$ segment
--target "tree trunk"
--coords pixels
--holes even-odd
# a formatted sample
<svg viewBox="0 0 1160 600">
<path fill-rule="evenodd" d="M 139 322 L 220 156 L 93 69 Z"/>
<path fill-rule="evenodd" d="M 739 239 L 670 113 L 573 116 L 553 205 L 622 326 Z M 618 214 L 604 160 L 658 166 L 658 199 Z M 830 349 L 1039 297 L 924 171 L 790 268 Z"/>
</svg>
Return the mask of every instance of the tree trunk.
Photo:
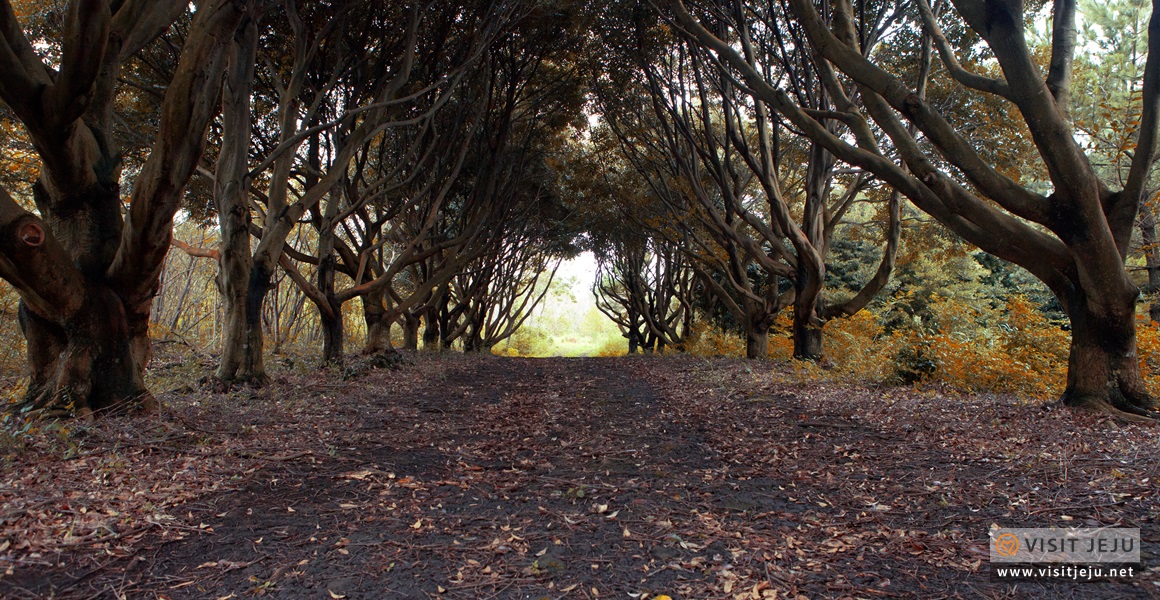
<svg viewBox="0 0 1160 600">
<path fill-rule="evenodd" d="M 439 335 L 438 343 L 429 348 L 433 350 L 451 349 L 455 340 L 455 323 L 452 319 L 451 311 L 449 306 L 450 298 L 449 292 L 444 291 L 437 302 L 438 326 L 437 330 Z"/>
<path fill-rule="evenodd" d="M 469 313 L 470 324 L 463 338 L 463 353 L 477 353 L 482 351 L 483 345 L 483 318 L 482 311 L 477 309 L 474 314 Z"/>
<path fill-rule="evenodd" d="M 821 362 L 825 360 L 823 337 L 823 326 L 812 323 L 807 319 L 799 318 L 796 311 L 793 325 L 794 359 Z"/>
<path fill-rule="evenodd" d="M 322 221 L 319 225 L 319 242 L 318 251 L 319 263 L 317 275 L 318 287 L 324 299 L 324 304 L 319 306 L 323 335 L 322 366 L 342 366 L 344 362 L 344 324 L 342 305 L 336 297 L 335 282 L 338 256 L 335 249 L 337 217 L 340 210 L 343 196 L 341 187 L 335 187 L 330 192 L 323 211 Z"/>
<path fill-rule="evenodd" d="M 419 331 L 421 323 L 420 317 L 412 314 L 409 310 L 404 312 L 403 335 L 403 344 L 405 349 L 412 350 L 417 350 L 419 341 Z"/>
<path fill-rule="evenodd" d="M 268 380 L 264 365 L 264 337 L 261 312 L 265 297 L 273 286 L 273 270 L 264 260 L 258 260 L 252 265 L 247 289 L 245 305 L 245 335 L 243 373 L 248 369 L 250 382 L 261 383 Z"/>
<path fill-rule="evenodd" d="M 256 24 L 252 19 L 236 36 L 230 52 L 230 62 L 223 87 L 223 138 L 215 172 L 214 199 L 220 230 L 218 286 L 223 298 L 225 315 L 221 358 L 215 376 L 220 383 L 227 387 L 235 383 L 264 384 L 269 380 L 264 370 L 260 322 L 256 329 L 249 326 L 251 317 L 247 302 L 253 265 L 250 243 L 250 212 L 246 179 L 248 172 L 251 120 L 250 100 L 253 84 L 258 35 Z"/>
<path fill-rule="evenodd" d="M 223 326 L 223 344 L 219 367 L 215 375 L 219 382 L 227 386 L 237 383 L 263 385 L 269 381 L 264 366 L 263 348 L 264 343 L 260 319 L 260 300 L 258 304 L 259 310 L 251 312 L 249 299 L 251 280 L 222 277 L 228 271 L 240 266 L 227 267 L 223 252 L 221 279 L 225 306 L 225 320 Z M 249 258 L 248 249 L 244 255 Z"/>
<path fill-rule="evenodd" d="M 758 329 L 747 328 L 746 335 L 746 359 L 764 359 L 768 357 L 769 345 L 769 337 L 768 328 L 756 328 Z"/>
<path fill-rule="evenodd" d="M 1160 322 L 1160 241 L 1157 236 L 1157 226 L 1155 213 L 1150 205 L 1146 202 L 1141 202 L 1138 223 L 1141 233 L 1145 266 L 1148 277 L 1148 282 L 1145 292 L 1152 297 L 1149 309 L 1150 319 L 1154 322 Z"/>
<path fill-rule="evenodd" d="M 321 362 L 322 366 L 342 366 L 344 362 L 344 323 L 341 305 L 332 302 L 329 308 L 331 313 L 322 312 L 321 322 L 323 338 L 323 344 Z"/>
<path fill-rule="evenodd" d="M 145 387 L 143 378 L 144 366 L 135 359 L 130 329 L 123 306 L 117 296 L 107 289 L 91 288 L 75 291 L 81 307 L 63 328 L 35 314 L 22 301 L 19 313 L 20 325 L 27 342 L 31 381 L 24 400 L 17 408 L 27 410 L 61 410 L 86 418 L 97 412 L 119 412 L 137 403 L 149 409 L 157 408 L 155 401 Z"/>
<path fill-rule="evenodd" d="M 440 342 L 440 326 L 439 309 L 437 305 L 433 305 L 427 309 L 423 318 L 425 322 L 425 327 L 423 333 L 423 346 L 424 350 L 437 350 Z"/>
<path fill-rule="evenodd" d="M 642 344 L 640 329 L 640 317 L 635 309 L 630 308 L 627 315 L 628 329 L 626 335 L 628 339 L 628 354 L 632 355 L 637 354 Z"/>
<path fill-rule="evenodd" d="M 114 235 L 120 232 L 120 215 L 99 209 L 120 202 L 116 184 L 95 184 L 82 193 L 49 201 L 43 186 L 37 183 L 35 196 L 46 219 L 40 220 L 17 205 L 5 192 L 0 194 L 0 276 L 16 284 L 21 294 L 19 321 L 27 342 L 30 385 L 24 400 L 13 408 L 20 410 L 44 410 L 87 417 L 98 411 L 121 411 L 139 403 L 150 409 L 157 405 L 142 381 L 149 354 L 147 320 L 144 327 L 131 320 L 120 297 L 104 281 L 102 263 L 111 262 L 110 243 L 115 253 Z M 67 206 L 76 206 L 75 219 L 65 218 Z"/>
<path fill-rule="evenodd" d="M 1067 386 L 1061 400 L 1065 405 L 1112 413 L 1112 408 L 1134 415 L 1153 416 L 1159 404 L 1147 391 L 1139 374 L 1139 357 L 1137 353 L 1134 300 L 1114 309 L 1101 311 L 1090 308 L 1090 303 L 1082 301 L 1071 312 L 1072 338 L 1069 357 Z"/>
<path fill-rule="evenodd" d="M 390 351 L 394 348 L 390 338 L 391 332 L 391 323 L 385 320 L 386 310 L 385 302 L 386 294 L 384 290 L 380 288 L 362 297 L 364 320 L 367 330 L 367 335 L 362 354 L 373 354 Z"/>
<path fill-rule="evenodd" d="M 792 330 L 794 347 L 793 358 L 799 360 L 806 360 L 820 363 L 825 361 L 823 334 L 824 324 L 820 317 L 823 311 L 820 287 L 815 287 L 810 283 L 817 281 L 813 276 L 802 273 L 803 269 L 799 268 L 799 275 L 794 282 L 799 294 L 795 298 Z"/>
<path fill-rule="evenodd" d="M 795 359 L 821 362 L 825 360 L 821 316 L 823 312 L 823 290 L 825 274 L 824 254 L 825 250 L 825 204 L 829 191 L 829 177 L 835 161 L 821 145 L 814 142 L 811 146 L 807 182 L 807 196 L 803 222 L 803 228 L 808 246 L 799 247 L 797 275 L 794 280 L 795 294 L 793 331 Z"/>
<path fill-rule="evenodd" d="M 744 322 L 746 337 L 746 359 L 768 359 L 768 344 L 769 330 L 773 323 L 776 313 L 770 313 L 765 304 L 747 298 L 744 303 L 745 311 Z"/>
</svg>

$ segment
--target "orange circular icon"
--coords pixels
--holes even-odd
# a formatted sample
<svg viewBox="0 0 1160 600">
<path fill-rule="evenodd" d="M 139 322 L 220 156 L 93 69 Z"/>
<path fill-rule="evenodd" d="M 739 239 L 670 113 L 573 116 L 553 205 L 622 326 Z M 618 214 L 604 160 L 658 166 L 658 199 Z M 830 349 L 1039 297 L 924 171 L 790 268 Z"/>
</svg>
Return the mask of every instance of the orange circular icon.
<svg viewBox="0 0 1160 600">
<path fill-rule="evenodd" d="M 995 548 L 997 553 L 1002 556 L 1009 557 L 1015 556 L 1019 551 L 1020 547 L 1020 543 L 1016 535 L 1011 533 L 1005 533 L 998 536 L 995 540 Z"/>
</svg>

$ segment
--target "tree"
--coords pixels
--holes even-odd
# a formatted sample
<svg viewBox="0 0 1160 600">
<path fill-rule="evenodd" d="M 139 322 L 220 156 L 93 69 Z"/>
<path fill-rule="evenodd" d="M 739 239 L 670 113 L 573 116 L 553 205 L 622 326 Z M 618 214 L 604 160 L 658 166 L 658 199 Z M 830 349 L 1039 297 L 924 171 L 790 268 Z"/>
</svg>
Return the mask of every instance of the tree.
<svg viewBox="0 0 1160 600">
<path fill-rule="evenodd" d="M 150 407 L 154 402 L 144 385 L 143 372 L 151 354 L 148 327 L 152 302 L 169 245 L 174 214 L 205 145 L 206 129 L 217 112 L 218 83 L 225 64 L 226 44 L 243 17 L 247 3 L 230 0 L 206 0 L 197 4 L 178 64 L 162 100 L 161 120 L 147 159 L 133 185 L 126 214 L 122 216 L 120 142 L 112 132 L 123 65 L 191 8 L 189 2 L 74 0 L 68 5 L 59 61 L 46 62 L 21 27 L 9 0 L 0 1 L 0 97 L 25 127 L 41 162 L 41 173 L 33 187 L 37 215 L 24 209 L 0 189 L 0 275 L 17 289 L 22 298 L 21 325 L 27 340 L 31 383 L 23 409 L 65 409 L 84 416 L 98 410 L 120 410 L 138 402 Z"/>
<path fill-rule="evenodd" d="M 868 194 L 873 178 L 856 169 L 839 170 L 840 165 L 821 145 L 801 143 L 723 67 L 704 55 L 696 45 L 678 36 L 664 52 L 645 53 L 630 50 L 635 87 L 652 109 L 644 116 L 629 100 L 604 103 L 609 121 L 635 165 L 651 180 L 668 222 L 682 230 L 681 239 L 702 246 L 690 254 L 704 272 L 701 282 L 731 311 L 746 333 L 748 357 L 766 357 L 769 330 L 781 308 L 793 305 L 795 358 L 823 361 L 822 326 L 829 319 L 851 315 L 862 309 L 885 287 L 894 264 L 900 232 L 900 205 L 898 196 Z M 879 269 L 854 296 L 840 303 L 828 304 L 824 295 L 827 253 L 849 210 L 858 202 L 877 201 L 889 206 L 883 211 L 885 249 Z M 740 37 L 747 61 L 788 80 L 798 102 L 817 114 L 830 110 L 830 100 L 810 59 L 799 50 L 778 54 L 773 49 L 800 46 L 796 43 L 754 44 L 744 29 Z M 801 37 L 790 24 L 782 35 Z"/>
<path fill-rule="evenodd" d="M 1140 122 L 1140 85 L 1145 67 L 1148 17 L 1151 10 L 1150 3 L 1140 0 L 1118 0 L 1104 3 L 1085 0 L 1079 4 L 1084 18 L 1078 36 L 1080 45 L 1096 48 L 1094 52 L 1079 54 L 1075 68 L 1075 86 L 1079 90 L 1073 112 L 1077 131 L 1085 150 L 1091 158 L 1096 169 L 1104 179 L 1123 181 L 1129 174 Z M 1160 319 L 1160 239 L 1157 235 L 1157 194 L 1160 190 L 1153 171 L 1145 184 L 1137 222 L 1140 240 L 1132 245 L 1132 254 L 1142 255 L 1147 280 L 1143 291 L 1153 298 L 1148 312 L 1154 322 Z"/>
<path fill-rule="evenodd" d="M 600 246 L 594 251 L 597 259 L 597 270 L 593 288 L 597 308 L 617 325 L 628 341 L 628 350 L 631 355 L 639 350 L 663 352 L 666 345 L 683 350 L 685 341 L 690 331 L 693 317 L 694 272 L 688 265 L 683 251 L 664 240 L 636 232 L 617 238 L 606 238 L 599 241 Z"/>
<path fill-rule="evenodd" d="M 369 270 L 358 271 L 361 259 L 338 236 L 339 227 L 366 204 L 397 192 L 399 183 L 384 175 L 375 192 L 351 194 L 351 166 L 384 138 L 400 139 L 394 128 L 416 133 L 401 144 L 423 164 L 456 165 L 459 144 L 441 144 L 446 155 L 419 152 L 459 130 L 434 133 L 428 120 L 447 104 L 496 35 L 507 27 L 511 8 L 499 2 L 427 12 L 417 2 L 385 8 L 372 2 L 314 3 L 300 8 L 295 0 L 286 0 L 279 15 L 288 35 L 266 30 L 267 54 L 260 70 L 248 62 L 258 58 L 251 50 L 236 65 L 235 103 L 226 109 L 239 141 L 224 148 L 218 163 L 217 210 L 223 226 L 220 276 L 227 314 L 226 337 L 217 377 L 223 384 L 266 381 L 260 312 L 278 266 L 283 267 L 318 309 L 324 335 L 323 362 L 341 362 L 343 353 L 342 304 L 360 295 L 376 293 L 384 283 Z M 288 247 L 289 237 L 307 216 L 317 231 L 317 254 Z M 434 176 L 426 180 L 434 189 L 392 199 L 397 210 L 447 186 Z M 245 127 L 245 114 L 256 103 L 269 108 L 253 129 Z M 357 279 L 354 290 L 335 290 L 335 276 L 340 270 Z M 311 282 L 294 267 L 292 259 L 317 265 L 316 282 Z M 266 85 L 255 90 L 244 77 L 247 69 Z M 260 207 L 258 219 L 251 217 L 252 196 Z M 260 239 L 251 251 L 248 237 L 251 233 Z M 367 251 L 378 246 L 376 240 L 367 244 Z M 256 160 L 245 152 L 256 148 Z"/>
<path fill-rule="evenodd" d="M 1025 5 L 1020 0 L 955 0 L 956 15 L 937 16 L 925 0 L 916 0 L 917 20 L 934 41 L 946 72 L 968 93 L 998 96 L 1019 112 L 1048 175 L 1051 188 L 1045 195 L 1018 183 L 985 161 L 970 141 L 898 75 L 882 68 L 880 55 L 863 53 L 857 11 L 848 0 L 829 2 L 826 20 L 809 0 L 789 0 L 788 7 L 804 29 L 838 104 L 838 115 L 810 114 L 727 42 L 704 26 L 679 0 L 670 3 L 681 27 L 732 69 L 761 100 L 780 113 L 801 132 L 843 160 L 874 173 L 950 229 L 987 252 L 1024 267 L 1051 288 L 1071 320 L 1072 336 L 1064 403 L 1133 419 L 1154 415 L 1158 404 L 1140 381 L 1135 329 L 1135 304 L 1140 293 L 1125 267 L 1125 258 L 1148 174 L 1154 160 L 1160 101 L 1160 57 L 1150 50 L 1141 89 L 1141 117 L 1129 173 L 1122 185 L 1102 179 L 1076 138 L 1071 120 L 1077 3 L 1067 0 L 1054 3 L 1050 54 L 1044 70 L 1036 61 L 1027 39 Z M 984 42 L 1003 72 L 999 78 L 968 71 L 960 62 L 941 25 L 948 21 L 966 28 Z M 864 110 L 855 106 L 835 84 L 840 76 L 855 84 Z M 1149 46 L 1160 36 L 1160 17 L 1154 11 L 1149 24 Z M 831 118 L 841 119 L 850 135 L 837 135 L 825 126 Z M 870 123 L 884 133 L 894 152 L 878 144 Z M 743 18 L 751 19 L 755 8 L 744 2 Z"/>
</svg>

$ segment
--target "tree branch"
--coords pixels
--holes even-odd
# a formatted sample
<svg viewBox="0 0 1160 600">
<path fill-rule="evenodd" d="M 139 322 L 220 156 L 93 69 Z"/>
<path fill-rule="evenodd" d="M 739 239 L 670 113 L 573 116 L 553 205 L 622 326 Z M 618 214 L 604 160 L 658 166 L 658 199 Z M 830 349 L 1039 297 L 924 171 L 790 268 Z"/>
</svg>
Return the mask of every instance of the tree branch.
<svg viewBox="0 0 1160 600">
<path fill-rule="evenodd" d="M 235 30 L 242 20 L 243 12 L 234 0 L 215 0 L 203 3 L 197 12 L 176 71 L 161 108 L 161 121 L 155 145 L 135 184 L 120 248 L 109 272 L 129 310 L 148 310 L 170 243 L 173 218 L 188 181 L 198 166 L 206 141 L 207 128 L 219 109 L 217 99 L 226 61 L 226 50 Z"/>
<path fill-rule="evenodd" d="M 181 250 L 190 257 L 199 258 L 211 258 L 217 261 L 220 257 L 220 253 L 217 249 L 204 247 L 194 246 L 183 241 L 175 237 L 171 238 L 171 245 Z"/>
<path fill-rule="evenodd" d="M 1053 0 L 1053 19 L 1052 50 L 1046 83 L 1062 113 L 1068 116 L 1071 102 L 1070 89 L 1072 80 L 1073 64 L 1076 41 L 1076 0 Z"/>
<path fill-rule="evenodd" d="M 990 78 L 970 72 L 963 68 L 955 55 L 954 51 L 938 24 L 937 19 L 927 0 L 916 0 L 925 29 L 932 39 L 949 74 L 963 86 L 1010 99 L 1010 88 L 1005 80 Z"/>
<path fill-rule="evenodd" d="M 79 0 L 71 4 L 65 24 L 63 51 L 60 71 L 55 82 L 46 89 L 42 101 L 43 115 L 49 127 L 62 130 L 80 117 L 88 107 L 91 100 L 91 92 L 102 65 L 107 45 L 111 16 L 105 0 Z"/>
<path fill-rule="evenodd" d="M 1142 111 L 1136 151 L 1133 155 L 1129 173 L 1123 192 L 1130 201 L 1137 203 L 1141 201 L 1146 181 L 1156 159 L 1157 147 L 1157 134 L 1160 129 L 1160 0 L 1154 0 L 1153 9 L 1148 26 L 1148 56 L 1145 67 L 1142 89 Z"/>
</svg>

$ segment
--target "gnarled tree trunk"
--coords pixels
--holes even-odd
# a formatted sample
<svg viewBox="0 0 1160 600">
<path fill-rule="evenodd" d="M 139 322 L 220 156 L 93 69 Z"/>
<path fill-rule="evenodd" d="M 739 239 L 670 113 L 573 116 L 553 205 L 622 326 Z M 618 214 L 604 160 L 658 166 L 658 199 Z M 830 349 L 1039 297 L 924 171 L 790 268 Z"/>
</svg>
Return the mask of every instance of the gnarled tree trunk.
<svg viewBox="0 0 1160 600">
<path fill-rule="evenodd" d="M 342 366 L 344 362 L 344 325 L 340 306 L 331 305 L 329 313 L 323 312 L 321 319 L 323 338 L 323 345 L 321 363 L 325 366 Z"/>
<path fill-rule="evenodd" d="M 762 359 L 768 357 L 769 345 L 769 336 L 768 329 L 755 328 L 746 330 L 746 358 L 751 359 Z"/>
<path fill-rule="evenodd" d="M 403 333 L 403 345 L 406 350 L 418 350 L 420 319 L 417 315 L 413 315 L 409 310 L 404 312 Z M 424 335 L 425 345 L 428 337 L 437 340 L 437 321 L 430 321 Z M 434 325 L 434 331 L 432 325 Z"/>
<path fill-rule="evenodd" d="M 820 144 L 814 143 L 810 147 L 809 162 L 806 184 L 806 201 L 802 228 L 806 243 L 797 245 L 798 257 L 797 275 L 794 280 L 795 290 L 793 333 L 795 359 L 821 362 L 825 360 L 823 336 L 824 323 L 821 318 L 824 309 L 822 293 L 826 268 L 822 258 L 825 253 L 825 207 L 829 189 L 828 181 L 835 161 Z"/>
<path fill-rule="evenodd" d="M 812 322 L 807 318 L 799 318 L 796 310 L 793 325 L 794 358 L 819 362 L 824 361 L 825 357 L 823 337 L 824 330 L 822 325 Z"/>
<path fill-rule="evenodd" d="M 102 277 L 115 255 L 122 225 L 117 184 L 105 181 L 73 194 L 51 193 L 42 182 L 35 185 L 34 196 L 44 217 L 43 221 L 22 210 L 5 194 L 0 205 L 0 248 L 7 264 L 0 273 L 21 290 L 20 325 L 27 342 L 30 385 L 20 409 L 28 410 L 49 409 L 54 412 L 71 412 L 84 416 L 100 410 L 115 409 L 134 400 L 153 402 L 142 381 L 149 345 L 141 356 L 134 352 L 133 331 L 123 302 Z M 19 284 L 31 285 L 27 292 Z"/>
<path fill-rule="evenodd" d="M 769 341 L 769 331 L 778 313 L 769 311 L 766 304 L 747 297 L 743 304 L 745 313 L 743 322 L 746 338 L 746 359 L 768 359 Z"/>
<path fill-rule="evenodd" d="M 440 312 L 437 306 L 433 306 L 428 308 L 423 318 L 425 325 L 423 332 L 423 350 L 437 350 L 439 347 L 441 336 L 440 330 L 441 324 Z"/>
<path fill-rule="evenodd" d="M 387 312 L 385 304 L 386 296 L 385 289 L 379 288 L 362 297 L 364 320 L 367 330 L 367 335 L 363 350 L 363 354 L 374 354 L 382 352 L 388 352 L 393 350 L 392 342 L 390 338 L 391 332 L 391 323 L 384 318 Z"/>
<path fill-rule="evenodd" d="M 252 311 L 248 299 L 254 262 L 251 253 L 251 214 L 248 199 L 247 184 L 251 121 L 250 99 L 252 94 L 258 41 L 257 23 L 251 18 L 239 31 L 230 47 L 230 61 L 223 87 L 223 136 L 215 174 L 214 199 L 220 229 L 218 286 L 222 295 L 225 315 L 223 326 L 222 352 L 215 376 L 222 385 L 229 386 L 235 383 L 265 384 L 268 380 L 264 365 L 260 310 Z"/>
<path fill-rule="evenodd" d="M 1136 415 L 1147 415 L 1158 408 L 1157 400 L 1149 394 L 1140 376 L 1136 339 L 1135 314 L 1135 297 L 1117 302 L 1105 297 L 1097 303 L 1081 297 L 1070 299 L 1069 312 L 1072 329 L 1066 389 L 1062 397 L 1063 404 L 1105 412 L 1110 408 Z"/>
<path fill-rule="evenodd" d="M 31 387 L 22 408 L 88 415 L 97 410 L 119 411 L 137 405 L 155 405 L 144 385 L 143 373 L 150 354 L 148 323 L 179 202 L 204 148 L 206 129 L 217 111 L 217 84 L 223 70 L 226 43 L 241 21 L 244 3 L 227 0 L 200 2 L 162 104 L 160 125 L 149 158 L 137 176 L 125 221 L 119 192 L 120 164 L 112 126 L 118 79 L 122 62 L 164 31 L 189 4 L 173 0 L 161 0 L 145 11 L 137 4 L 77 0 L 68 5 L 60 65 L 45 66 L 22 31 L 7 0 L 0 5 L 0 51 L 12 58 L 0 74 L 0 96 L 27 128 L 43 164 L 34 192 L 39 218 L 19 207 L 6 192 L 0 191 L 0 275 L 17 289 L 22 299 L 21 324 L 28 343 Z"/>
</svg>

